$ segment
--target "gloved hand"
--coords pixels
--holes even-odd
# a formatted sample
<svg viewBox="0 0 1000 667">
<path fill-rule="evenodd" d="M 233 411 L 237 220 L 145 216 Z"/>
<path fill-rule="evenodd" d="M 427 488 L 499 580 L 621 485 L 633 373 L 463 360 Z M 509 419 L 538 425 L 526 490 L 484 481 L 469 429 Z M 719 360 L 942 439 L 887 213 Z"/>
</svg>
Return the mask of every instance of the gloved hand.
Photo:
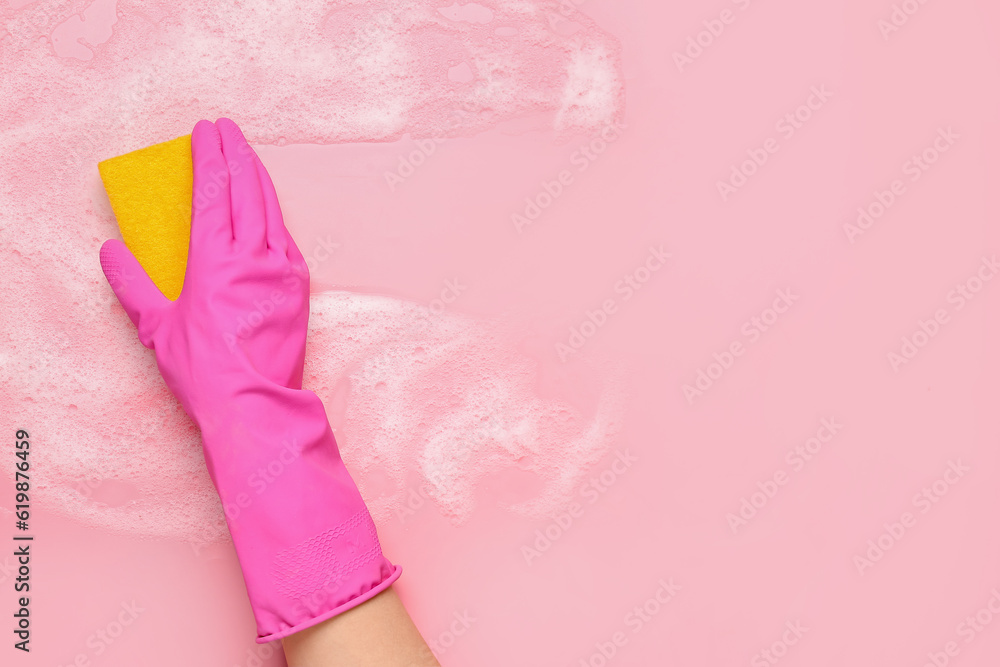
<svg viewBox="0 0 1000 667">
<path fill-rule="evenodd" d="M 275 190 L 268 173 L 233 121 L 219 118 L 218 129 L 206 120 L 196 127 L 197 137 L 192 133 L 192 154 L 194 166 L 191 239 L 183 293 L 175 303 L 166 299 L 140 268 L 133 272 L 131 254 L 119 240 L 109 240 L 101 250 L 102 266 L 113 268 L 116 259 L 123 263 L 112 286 L 118 295 L 128 290 L 131 295 L 120 302 L 139 329 L 139 336 L 145 347 L 153 347 L 150 336 L 169 320 L 188 321 L 194 312 L 211 313 L 212 328 L 230 348 L 241 347 L 251 362 L 265 377 L 290 388 L 301 388 L 309 305 L 309 275 L 305 261 L 284 225 Z M 210 294 L 227 302 L 221 311 L 203 302 Z M 225 262 L 219 252 L 224 246 L 232 256 L 242 256 L 245 262 Z M 134 274 L 143 278 L 133 283 Z"/>
<path fill-rule="evenodd" d="M 165 298 L 122 242 L 110 239 L 101 247 L 101 264 L 107 278 L 145 346 L 153 349 L 164 381 L 201 429 L 207 467 L 222 501 L 258 627 L 258 642 L 272 641 L 350 609 L 392 585 L 402 571 L 383 557 L 374 524 L 357 488 L 343 464 L 321 400 L 311 391 L 301 389 L 305 336 L 308 317 L 308 270 L 299 251 L 285 228 L 269 176 L 236 124 L 225 118 L 214 124 L 200 120 L 191 135 L 194 178 L 190 247 L 183 289 L 176 302 Z"/>
</svg>

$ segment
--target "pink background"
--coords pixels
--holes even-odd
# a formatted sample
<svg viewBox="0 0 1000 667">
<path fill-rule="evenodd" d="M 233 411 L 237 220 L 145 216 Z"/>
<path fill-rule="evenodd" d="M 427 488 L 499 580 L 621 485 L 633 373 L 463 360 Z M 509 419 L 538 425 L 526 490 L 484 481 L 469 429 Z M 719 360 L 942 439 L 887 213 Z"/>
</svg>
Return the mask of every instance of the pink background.
<svg viewBox="0 0 1000 667">
<path fill-rule="evenodd" d="M 1000 250 L 997 228 L 1000 133 L 1000 9 L 986 0 L 924 3 L 902 26 L 884 37 L 878 26 L 894 12 L 891 2 L 588 2 L 580 9 L 621 42 L 625 132 L 581 173 L 571 159 L 589 136 L 555 134 L 547 120 L 508 121 L 441 143 L 430 158 L 392 192 L 383 175 L 417 147 L 409 137 L 385 143 L 265 145 L 251 137 L 275 181 L 289 227 L 304 250 L 327 233 L 340 244 L 336 258 L 313 271 L 314 291 L 332 287 L 429 304 L 455 276 L 469 288 L 449 309 L 472 318 L 499 320 L 520 334 L 520 351 L 537 364 L 537 392 L 591 411 L 601 388 L 593 367 L 623 368 L 623 424 L 587 477 L 611 470 L 617 449 L 639 460 L 592 502 L 576 491 L 583 512 L 530 565 L 522 553 L 554 520 L 524 518 L 497 505 L 532 491 L 531 482 L 500 472 L 486 477 L 469 520 L 455 526 L 428 502 L 406 521 L 379 521 L 386 554 L 405 569 L 397 588 L 445 665 L 602 665 L 601 646 L 625 637 L 607 664 L 770 664 L 758 654 L 768 648 L 789 665 L 923 665 L 955 641 L 948 665 L 991 665 L 1000 659 L 1000 615 L 981 612 L 982 631 L 962 631 L 1000 587 L 997 390 L 1000 281 L 989 281 L 961 309 L 949 295 Z M 231 544 L 216 544 L 198 553 L 182 540 L 143 540 L 86 526 L 47 508 L 35 513 L 33 653 L 24 657 L 3 642 L 4 664 L 67 665 L 82 653 L 95 665 L 249 665 L 260 650 Z M 510 217 L 564 168 L 575 180 L 532 224 L 518 233 Z M 852 243 L 844 227 L 898 178 L 905 187 L 889 210 Z M 618 308 L 566 363 L 555 348 L 609 297 Z M 100 656 L 86 639 L 115 619 L 122 602 L 134 600 L 146 611 Z M 614 286 L 661 244 L 672 258 L 627 302 Z M 724 202 L 716 184 L 771 138 L 779 148 Z M 694 61 L 679 69 L 673 56 L 725 9 L 733 20 Z M 689 402 L 682 391 L 738 340 L 744 351 L 702 395 Z M 889 358 L 941 308 L 948 319 L 911 360 L 894 370 Z M 785 456 L 816 434 L 824 418 L 844 426 L 798 471 Z M 778 473 L 785 483 L 735 532 L 726 518 Z M 741 329 L 771 305 L 779 289 L 798 298 L 756 341 Z M 856 560 L 908 511 L 914 519 L 879 560 L 860 572 Z M 789 138 L 775 124 L 806 102 L 814 85 L 832 94 Z M 933 145 L 941 127 L 959 137 L 915 182 L 905 164 Z M 913 499 L 959 461 L 969 469 L 931 505 Z M 662 580 L 681 587 L 639 627 L 630 613 L 656 595 Z M 240 113 L 194 106 L 186 120 L 146 143 L 183 134 L 203 115 Z M 4 393 L 3 429 L 33 428 L 19 419 L 19 397 Z M 0 605 L 9 626 L 14 596 L 9 575 L 0 570 Z M 467 612 L 476 622 L 451 642 L 451 621 Z M 11 506 L 9 459 L 0 486 L 0 504 Z M 59 5 L 49 28 L 87 5 Z M 28 222 L 3 218 L 6 243 Z M 38 3 L 6 2 L 8 20 Z M 108 237 L 114 227 L 93 224 L 85 236 Z M 87 38 L 97 52 L 121 36 Z M 49 44 L 51 59 L 72 59 L 63 46 Z M 785 629 L 806 628 L 800 640 Z"/>
</svg>

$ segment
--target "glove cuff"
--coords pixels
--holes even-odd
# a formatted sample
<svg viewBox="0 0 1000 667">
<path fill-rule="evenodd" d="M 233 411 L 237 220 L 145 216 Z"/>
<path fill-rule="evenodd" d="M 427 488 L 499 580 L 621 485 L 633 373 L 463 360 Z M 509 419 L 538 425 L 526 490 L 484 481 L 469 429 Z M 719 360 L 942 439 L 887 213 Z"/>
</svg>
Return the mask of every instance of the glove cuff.
<svg viewBox="0 0 1000 667">
<path fill-rule="evenodd" d="M 369 600 L 390 587 L 400 576 L 402 572 L 401 566 L 393 565 L 383 558 L 389 573 L 377 584 L 337 605 L 301 620 L 296 625 L 285 627 L 288 623 L 280 623 L 278 630 L 266 635 L 260 635 L 260 624 L 258 620 L 258 636 L 255 641 L 260 644 L 277 640 L 306 629 L 347 611 Z"/>
<path fill-rule="evenodd" d="M 389 587 L 402 572 L 384 557 L 373 520 L 356 485 L 343 463 L 321 400 L 312 392 L 266 382 L 233 394 L 223 415 L 216 414 L 214 424 L 202 424 L 206 462 L 224 508 L 258 628 L 258 643 L 285 637 L 355 607 Z"/>
</svg>

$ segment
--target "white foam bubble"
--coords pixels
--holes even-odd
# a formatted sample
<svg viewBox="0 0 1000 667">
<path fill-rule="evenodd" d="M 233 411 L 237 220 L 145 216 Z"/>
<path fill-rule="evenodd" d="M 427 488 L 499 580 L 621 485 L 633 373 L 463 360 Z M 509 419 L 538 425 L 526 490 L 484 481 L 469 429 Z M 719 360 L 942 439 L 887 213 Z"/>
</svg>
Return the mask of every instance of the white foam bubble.
<svg viewBox="0 0 1000 667">
<path fill-rule="evenodd" d="M 623 394 L 613 373 L 606 377 L 607 385 L 593 414 L 587 414 L 564 401 L 540 399 L 533 392 L 537 382 L 535 362 L 517 352 L 501 325 L 450 314 L 437 315 L 424 307 L 395 300 L 329 292 L 314 301 L 313 330 L 310 340 L 308 380 L 317 383 L 319 393 L 330 395 L 339 379 L 347 379 L 350 392 L 339 440 L 345 459 L 363 473 L 378 470 L 388 475 L 394 487 L 380 498 L 369 492 L 369 505 L 378 517 L 394 513 L 407 498 L 406 472 L 417 467 L 442 512 L 457 522 L 467 520 L 474 508 L 477 482 L 494 472 L 515 467 L 538 476 L 544 490 L 536 497 L 509 507 L 512 511 L 538 518 L 564 506 L 589 465 L 605 454 L 617 428 Z"/>
</svg>

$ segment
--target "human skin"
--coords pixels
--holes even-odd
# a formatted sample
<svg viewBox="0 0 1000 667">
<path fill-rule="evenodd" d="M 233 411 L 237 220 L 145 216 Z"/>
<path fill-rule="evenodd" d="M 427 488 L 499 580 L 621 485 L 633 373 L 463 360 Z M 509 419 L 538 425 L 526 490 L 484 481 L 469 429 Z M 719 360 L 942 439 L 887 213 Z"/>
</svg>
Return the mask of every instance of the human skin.
<svg viewBox="0 0 1000 667">
<path fill-rule="evenodd" d="M 288 667 L 440 667 L 412 620 L 394 589 L 390 588 L 353 609 L 282 639 Z"/>
</svg>

